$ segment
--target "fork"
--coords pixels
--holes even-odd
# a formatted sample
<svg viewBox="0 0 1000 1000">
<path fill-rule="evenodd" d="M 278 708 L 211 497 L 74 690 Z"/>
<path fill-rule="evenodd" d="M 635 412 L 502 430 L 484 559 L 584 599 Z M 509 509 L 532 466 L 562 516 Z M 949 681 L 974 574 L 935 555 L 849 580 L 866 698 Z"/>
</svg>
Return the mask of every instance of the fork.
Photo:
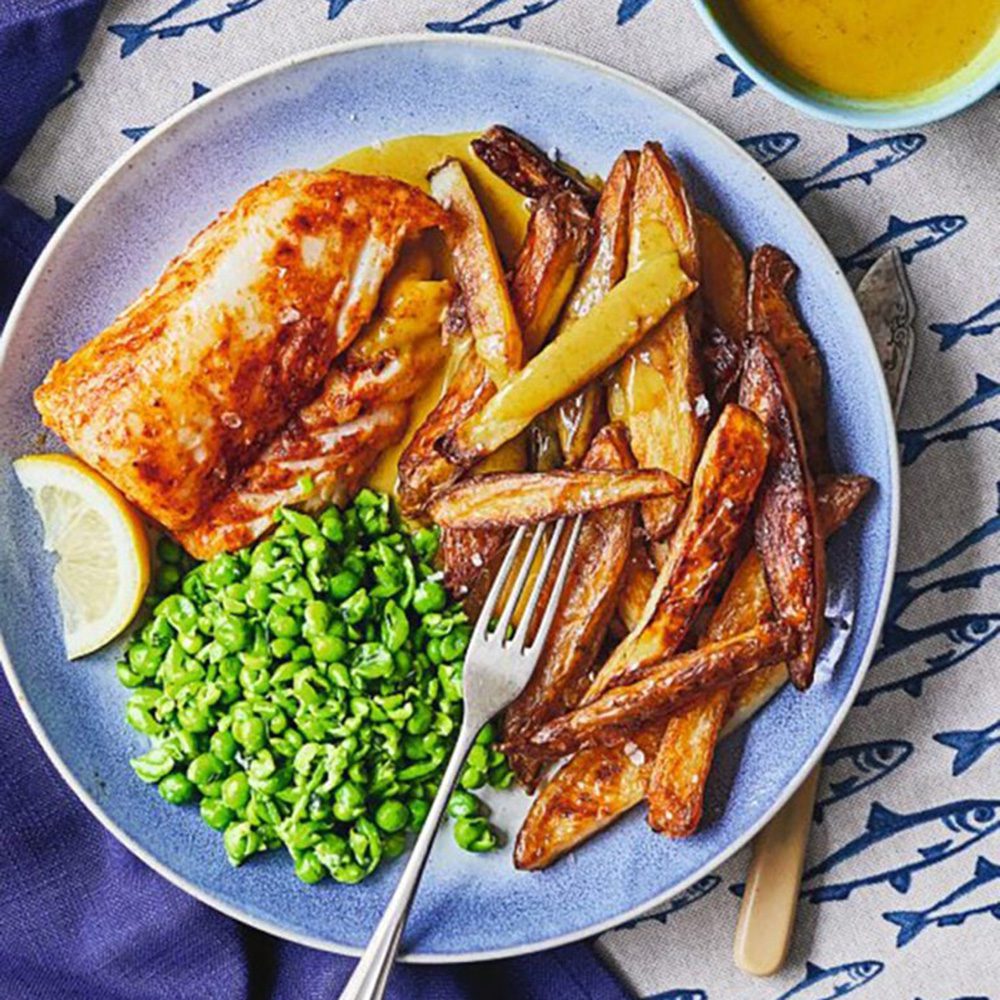
<svg viewBox="0 0 1000 1000">
<path fill-rule="evenodd" d="M 405 868 L 386 909 L 339 1000 L 378 1000 L 383 996 L 402 937 L 406 921 L 446 805 L 467 756 L 481 728 L 520 694 L 539 660 L 554 619 L 579 535 L 583 517 L 576 516 L 551 589 L 546 586 L 567 520 L 556 521 L 540 567 L 513 635 L 507 638 L 512 619 L 524 595 L 531 570 L 547 527 L 544 523 L 536 527 L 498 620 L 490 626 L 529 529 L 523 525 L 517 530 L 480 613 L 467 648 L 463 670 L 464 715 L 452 755 Z M 529 644 L 531 625 L 546 590 L 547 596 L 542 616 Z"/>
</svg>

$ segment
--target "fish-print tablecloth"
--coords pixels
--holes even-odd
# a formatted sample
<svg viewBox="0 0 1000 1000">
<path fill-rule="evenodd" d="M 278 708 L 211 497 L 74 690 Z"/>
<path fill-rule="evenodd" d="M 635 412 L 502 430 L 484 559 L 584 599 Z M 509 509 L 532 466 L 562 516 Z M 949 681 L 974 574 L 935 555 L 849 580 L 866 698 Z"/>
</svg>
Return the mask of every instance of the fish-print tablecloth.
<svg viewBox="0 0 1000 1000">
<path fill-rule="evenodd" d="M 723 128 L 786 184 L 856 281 L 879 252 L 893 245 L 901 250 L 919 306 L 916 357 L 900 420 L 904 491 L 900 559 L 886 631 L 864 691 L 827 757 L 807 862 L 806 896 L 787 970 L 771 980 L 754 980 L 733 968 L 732 934 L 747 857 L 743 852 L 654 915 L 601 937 L 598 948 L 640 996 L 676 1000 L 825 1000 L 858 991 L 858 1000 L 1000 1000 L 1000 722 L 1000 550 L 1000 179 L 1000 94 L 991 94 L 974 109 L 940 124 L 889 134 L 857 133 L 805 118 L 764 93 L 721 52 L 685 0 L 115 0 L 108 4 L 82 63 L 5 185 L 47 217 L 61 217 L 105 167 L 166 115 L 238 75 L 302 49 L 364 36 L 412 31 L 486 33 L 528 39 L 583 53 L 647 79 Z"/>
</svg>

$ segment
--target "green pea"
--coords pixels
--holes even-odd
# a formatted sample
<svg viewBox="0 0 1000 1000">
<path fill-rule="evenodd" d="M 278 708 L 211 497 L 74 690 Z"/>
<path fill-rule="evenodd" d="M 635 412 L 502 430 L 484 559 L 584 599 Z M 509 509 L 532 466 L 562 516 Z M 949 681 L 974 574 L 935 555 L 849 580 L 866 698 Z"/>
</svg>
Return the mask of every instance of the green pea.
<svg viewBox="0 0 1000 1000">
<path fill-rule="evenodd" d="M 351 782 L 345 782 L 338 786 L 334 794 L 333 812 L 335 817 L 342 822 L 349 822 L 363 815 L 365 799 L 364 792 L 355 784 Z"/>
<path fill-rule="evenodd" d="M 173 770 L 175 762 L 174 758 L 165 747 L 160 746 L 150 749 L 141 755 L 130 760 L 131 766 L 140 779 L 148 783 L 157 782 Z"/>
<path fill-rule="evenodd" d="M 447 605 L 447 594 L 444 588 L 440 583 L 430 580 L 423 580 L 417 585 L 413 599 L 413 606 L 416 611 L 421 614 L 441 611 Z"/>
<path fill-rule="evenodd" d="M 328 628 L 331 616 L 329 607 L 325 602 L 313 600 L 307 603 L 304 610 L 304 621 L 305 627 L 304 631 L 308 634 L 317 634 L 324 633 Z"/>
<path fill-rule="evenodd" d="M 127 688 L 135 688 L 143 682 L 142 676 L 136 673 L 131 669 L 126 661 L 118 661 L 116 664 L 116 675 L 121 683 Z"/>
<path fill-rule="evenodd" d="M 320 536 L 320 527 L 313 518 L 307 514 L 288 508 L 282 508 L 279 515 L 292 527 L 301 534 L 311 536 Z"/>
<path fill-rule="evenodd" d="M 460 779 L 460 785 L 467 790 L 475 790 L 483 787 L 486 783 L 486 776 L 482 770 L 467 766 L 464 770 Z"/>
<path fill-rule="evenodd" d="M 412 542 L 414 548 L 424 562 L 431 562 L 438 549 L 439 541 L 438 533 L 435 529 L 429 528 L 421 528 L 413 535 Z"/>
<path fill-rule="evenodd" d="M 395 653 L 401 649 L 409 636 L 410 628 L 406 613 L 392 599 L 385 603 L 381 625 L 381 640 L 389 650 Z"/>
<path fill-rule="evenodd" d="M 402 831 L 386 835 L 382 839 L 382 845 L 383 855 L 387 858 L 392 859 L 397 857 L 405 851 L 407 842 L 406 834 Z"/>
<path fill-rule="evenodd" d="M 277 637 L 289 639 L 297 637 L 300 633 L 300 625 L 292 615 L 278 611 L 276 614 L 273 610 L 268 617 L 268 624 L 272 633 Z"/>
<path fill-rule="evenodd" d="M 234 820 L 234 813 L 218 798 L 203 798 L 199 805 L 199 811 L 202 819 L 209 827 L 215 830 L 223 830 Z"/>
<path fill-rule="evenodd" d="M 246 773 L 242 771 L 236 771 L 223 782 L 221 790 L 221 801 L 229 808 L 238 812 L 246 807 L 250 794 L 249 782 Z"/>
<path fill-rule="evenodd" d="M 470 633 L 463 629 L 456 629 L 441 639 L 440 650 L 442 658 L 446 661 L 453 661 L 461 659 L 467 649 Z"/>
<path fill-rule="evenodd" d="M 329 550 L 329 543 L 321 534 L 314 536 L 310 536 L 304 539 L 302 545 L 304 554 L 310 559 L 321 559 L 326 556 Z"/>
<path fill-rule="evenodd" d="M 169 564 L 163 564 L 157 570 L 155 582 L 155 588 L 158 593 L 168 594 L 175 590 L 181 579 L 181 571 L 178 566 Z"/>
<path fill-rule="evenodd" d="M 410 815 L 409 829 L 414 832 L 419 831 L 423 825 L 429 812 L 430 804 L 423 799 L 411 798 L 408 802 L 408 807 Z"/>
<path fill-rule="evenodd" d="M 283 659 L 288 656 L 296 646 L 295 640 L 288 638 L 275 638 L 269 645 L 269 649 L 274 656 L 279 659 Z"/>
<path fill-rule="evenodd" d="M 369 612 L 371 606 L 371 602 L 368 592 L 363 588 L 357 590 L 340 605 L 342 615 L 345 621 L 350 624 L 357 624 L 363 620 Z"/>
<path fill-rule="evenodd" d="M 478 745 L 489 746 L 495 742 L 497 738 L 496 732 L 496 728 L 493 722 L 488 722 L 482 728 L 477 735 L 475 742 Z"/>
<path fill-rule="evenodd" d="M 395 833 L 404 829 L 409 821 L 409 811 L 403 802 L 393 799 L 388 799 L 381 803 L 376 812 L 375 821 L 379 828 L 388 833 Z"/>
<path fill-rule="evenodd" d="M 216 624 L 213 635 L 215 641 L 219 643 L 226 652 L 236 653 L 246 648 L 250 640 L 250 632 L 245 622 L 231 615 L 224 615 Z"/>
<path fill-rule="evenodd" d="M 212 588 L 220 588 L 239 579 L 241 574 L 240 562 L 233 556 L 225 552 L 215 557 L 209 562 L 205 564 L 203 570 L 206 583 Z"/>
<path fill-rule="evenodd" d="M 346 840 L 338 835 L 330 833 L 317 842 L 314 848 L 315 855 L 326 868 L 332 873 L 336 868 L 345 863 L 351 861 L 351 853 Z"/>
<path fill-rule="evenodd" d="M 334 544 L 339 544 L 343 542 L 345 537 L 343 523 L 340 512 L 336 507 L 329 507 L 321 516 L 319 525 L 322 536 Z"/>
<path fill-rule="evenodd" d="M 201 754 L 192 760 L 187 769 L 187 777 L 195 785 L 199 787 L 206 785 L 222 776 L 225 769 L 223 762 L 211 752 Z"/>
<path fill-rule="evenodd" d="M 223 840 L 225 850 L 232 864 L 238 865 L 258 850 L 260 843 L 260 838 L 257 832 L 251 827 L 250 823 L 244 821 L 230 824 L 224 831 Z"/>
<path fill-rule="evenodd" d="M 294 869 L 298 878 L 307 884 L 316 884 L 326 876 L 326 869 L 313 851 L 307 849 L 294 860 Z"/>
<path fill-rule="evenodd" d="M 248 587 L 245 598 L 247 605 L 251 608 L 258 611 L 266 611 L 270 608 L 272 601 L 270 589 L 264 584 L 259 582 L 254 582 Z"/>
<path fill-rule="evenodd" d="M 195 788 L 191 781 L 184 775 L 174 771 L 161 779 L 158 785 L 159 793 L 164 800 L 172 804 L 179 805 L 189 802 L 194 794 Z"/>
<path fill-rule="evenodd" d="M 367 874 L 364 868 L 353 862 L 348 862 L 337 867 L 332 873 L 332 877 L 337 881 L 346 884 L 354 884 L 363 880 Z"/>
<path fill-rule="evenodd" d="M 480 813 L 480 803 L 477 797 L 469 792 L 462 789 L 456 789 L 449 798 L 447 809 L 448 815 L 456 819 L 463 817 L 475 816 Z"/>
<path fill-rule="evenodd" d="M 489 749 L 481 744 L 475 744 L 470 751 L 466 759 L 466 763 L 467 767 L 479 770 L 485 770 L 489 765 Z"/>
<path fill-rule="evenodd" d="M 394 664 L 391 653 L 384 647 L 376 643 L 364 643 L 358 649 L 352 662 L 353 675 L 369 679 L 388 677 L 392 673 Z"/>
<path fill-rule="evenodd" d="M 156 552 L 158 560 L 162 563 L 169 564 L 180 564 L 183 558 L 183 551 L 179 545 L 172 539 L 168 536 L 164 535 L 158 539 L 156 546 Z"/>
<path fill-rule="evenodd" d="M 441 640 L 438 638 L 431 638 L 427 644 L 426 649 L 427 656 L 431 663 L 438 665 L 443 662 L 443 658 L 441 650 Z"/>
<path fill-rule="evenodd" d="M 343 639 L 331 634 L 318 634 L 311 640 L 312 650 L 316 660 L 321 663 L 329 663 L 342 660 L 348 653 L 348 645 Z"/>
<path fill-rule="evenodd" d="M 487 820 L 482 817 L 464 816 L 455 821 L 453 832 L 455 841 L 462 849 L 473 852 L 486 852 L 497 846 L 497 838 L 495 832 L 491 829 Z"/>
</svg>

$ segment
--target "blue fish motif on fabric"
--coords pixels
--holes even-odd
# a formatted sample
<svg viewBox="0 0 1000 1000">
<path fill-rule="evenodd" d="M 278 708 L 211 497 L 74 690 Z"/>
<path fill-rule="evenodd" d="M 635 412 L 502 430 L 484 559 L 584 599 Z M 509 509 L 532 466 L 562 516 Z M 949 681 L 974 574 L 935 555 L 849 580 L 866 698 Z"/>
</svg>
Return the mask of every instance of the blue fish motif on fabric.
<svg viewBox="0 0 1000 1000">
<path fill-rule="evenodd" d="M 971 917 L 988 915 L 1000 921 L 1000 887 L 996 884 L 1000 878 L 1000 866 L 981 855 L 977 860 L 973 877 L 923 911 L 890 911 L 882 914 L 883 918 L 900 928 L 896 940 L 896 947 L 901 948 L 911 942 L 923 931 L 932 927 L 942 928 L 961 925 Z"/>
<path fill-rule="evenodd" d="M 968 219 L 961 215 L 940 214 L 908 222 L 894 215 L 890 216 L 884 233 L 856 251 L 839 259 L 842 268 L 846 273 L 855 270 L 867 270 L 883 253 L 892 248 L 897 248 L 905 264 L 910 264 L 917 255 L 951 238 L 967 226 Z"/>
<path fill-rule="evenodd" d="M 810 192 L 836 189 L 856 179 L 870 185 L 877 174 L 909 158 L 926 144 L 926 136 L 920 133 L 902 133 L 865 142 L 853 135 L 848 135 L 847 151 L 834 159 L 807 177 L 781 181 L 789 194 L 797 201 L 802 201 Z"/>
<path fill-rule="evenodd" d="M 975 764 L 989 751 L 1000 744 L 1000 718 L 997 721 L 980 730 L 966 730 L 948 731 L 934 734 L 933 739 L 940 744 L 956 751 L 952 767 L 952 776 L 959 776 Z"/>
<path fill-rule="evenodd" d="M 435 32 L 451 32 L 475 34 L 485 34 L 498 27 L 508 27 L 514 30 L 520 29 L 524 21 L 545 11 L 561 2 L 561 0 L 487 0 L 463 18 L 453 21 L 436 21 L 426 23 L 426 29 Z"/>
<path fill-rule="evenodd" d="M 826 969 L 811 962 L 806 963 L 804 979 L 775 999 L 779 1000 L 833 1000 L 865 986 L 878 976 L 885 968 L 884 963 L 877 960 L 870 959 L 846 963 Z"/>
<path fill-rule="evenodd" d="M 739 140 L 739 144 L 747 151 L 763 166 L 769 166 L 775 163 L 790 153 L 800 145 L 800 136 L 793 132 L 786 132 L 782 131 L 751 136 Z"/>
<path fill-rule="evenodd" d="M 328 5 L 327 16 L 328 20 L 334 20 L 349 7 L 354 0 L 328 0 Z"/>
<path fill-rule="evenodd" d="M 54 196 L 54 210 L 52 216 L 49 217 L 49 221 L 56 225 L 63 221 L 75 205 L 73 201 L 58 194 Z"/>
<path fill-rule="evenodd" d="M 685 989 L 673 989 L 659 993 L 645 999 L 648 1000 L 709 1000 L 709 994 L 704 990 L 699 988 L 691 989 Z"/>
<path fill-rule="evenodd" d="M 646 921 L 655 920 L 664 923 L 670 915 L 683 909 L 704 898 L 716 888 L 721 882 L 720 876 L 714 875 L 708 875 L 698 880 L 682 892 L 669 901 L 665 908 L 657 913 L 649 914 L 622 924 L 619 929 L 628 929 Z"/>
<path fill-rule="evenodd" d="M 851 796 L 881 780 L 905 762 L 913 752 L 913 745 L 909 741 L 888 739 L 837 748 L 826 753 L 823 758 L 823 768 L 820 785 L 814 810 L 814 818 L 817 823 L 822 823 L 825 810 L 835 803 Z"/>
<path fill-rule="evenodd" d="M 616 21 L 617 25 L 621 26 L 626 24 L 634 18 L 647 6 L 653 1 L 651 0 L 620 0 Z"/>
<path fill-rule="evenodd" d="M 720 53 L 715 58 L 717 62 L 736 73 L 732 86 L 731 96 L 734 98 L 739 98 L 754 89 L 756 85 L 752 78 L 747 75 L 734 61 L 731 57 L 724 53 Z"/>
<path fill-rule="evenodd" d="M 915 876 L 922 871 L 966 850 L 1000 829 L 1000 800 L 964 799 L 906 814 L 894 812 L 877 802 L 871 806 L 864 832 L 804 872 L 801 895 L 816 903 L 846 899 L 856 890 L 873 885 L 888 884 L 901 893 L 907 893 Z M 821 883 L 824 876 L 849 863 L 851 877 L 843 881 Z M 892 867 L 883 867 L 887 859 L 892 859 Z"/>
<path fill-rule="evenodd" d="M 108 26 L 108 31 L 122 39 L 120 58 L 127 58 L 149 41 L 183 37 L 189 31 L 205 28 L 220 34 L 228 21 L 258 6 L 267 0 L 178 0 L 161 14 L 145 22 L 135 23 L 117 23 Z"/>
<path fill-rule="evenodd" d="M 948 350 L 965 337 L 976 337 L 989 335 L 1000 328 L 1000 297 L 959 323 L 938 323 L 930 324 L 929 329 L 941 337 L 939 347 L 941 351 Z"/>
<path fill-rule="evenodd" d="M 901 448 L 901 461 L 904 466 L 912 464 L 922 455 L 925 450 L 935 443 L 965 440 L 973 434 L 983 430 L 1000 431 L 1000 417 L 967 424 L 961 423 L 961 418 L 1000 396 L 1000 383 L 979 372 L 973 393 L 936 421 L 923 427 L 902 430 L 897 434 Z"/>
<path fill-rule="evenodd" d="M 142 138 L 152 130 L 155 126 L 151 125 L 138 126 L 128 127 L 121 129 L 121 134 L 133 141 L 136 142 Z M 195 80 L 192 84 L 192 95 L 188 103 L 190 103 L 210 92 L 211 88 Z"/>
<path fill-rule="evenodd" d="M 900 624 L 901 617 L 919 598 L 934 592 L 945 593 L 960 589 L 980 589 L 984 580 L 1000 572 L 1000 563 L 988 563 L 923 582 L 922 578 L 942 568 L 954 559 L 1000 533 L 1000 500 L 996 512 L 949 547 L 922 565 L 897 573 L 894 578 L 882 637 L 874 658 L 871 679 L 857 697 L 855 705 L 868 706 L 877 696 L 899 689 L 914 697 L 920 696 L 926 679 L 953 667 L 993 640 L 1000 632 L 1000 612 L 968 613 L 953 616 L 913 629 Z M 912 657 L 902 658 L 898 654 L 928 640 L 945 638 L 947 645 L 943 651 L 926 657 L 916 670 L 912 669 Z M 885 680 L 887 669 L 880 665 L 893 657 L 903 670 L 902 676 Z"/>
<path fill-rule="evenodd" d="M 62 89 L 52 102 L 50 106 L 50 110 L 66 101 L 83 88 L 84 82 L 79 71 L 74 71 L 67 80 Z"/>
</svg>

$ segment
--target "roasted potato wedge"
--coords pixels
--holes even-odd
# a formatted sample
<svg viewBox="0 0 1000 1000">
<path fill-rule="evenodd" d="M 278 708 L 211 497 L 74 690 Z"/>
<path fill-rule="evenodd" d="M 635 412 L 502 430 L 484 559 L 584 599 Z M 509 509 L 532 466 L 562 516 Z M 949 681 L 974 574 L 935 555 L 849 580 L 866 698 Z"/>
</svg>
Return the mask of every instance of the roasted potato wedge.
<svg viewBox="0 0 1000 1000">
<path fill-rule="evenodd" d="M 522 366 L 524 351 L 522 334 L 505 279 L 503 265 L 489 226 L 460 162 L 449 158 L 429 175 L 430 191 L 435 200 L 450 213 L 453 223 L 447 235 L 454 270 L 463 295 L 464 306 L 478 355 L 494 383 L 501 386 Z"/>
<path fill-rule="evenodd" d="M 814 475 L 829 472 L 830 463 L 826 421 L 827 410 L 823 366 L 819 352 L 809 333 L 801 323 L 789 298 L 789 285 L 799 271 L 793 261 L 780 249 L 767 245 L 757 249 L 751 257 L 749 289 L 750 330 L 765 337 L 777 348 L 786 371 L 800 412 L 810 468 Z"/>
<path fill-rule="evenodd" d="M 471 143 L 473 151 L 489 168 L 515 190 L 528 197 L 537 199 L 551 193 L 566 191 L 581 199 L 589 207 L 593 207 L 598 198 L 598 191 L 576 174 L 560 166 L 535 145 L 514 131 L 502 125 L 494 125 Z"/>
<path fill-rule="evenodd" d="M 636 734 L 707 694 L 726 688 L 768 665 L 784 660 L 797 647 L 798 633 L 784 622 L 764 623 L 731 638 L 710 642 L 691 651 L 674 656 L 650 667 L 640 680 L 610 689 L 596 699 L 547 723 L 532 733 L 517 738 L 503 749 L 552 759 L 595 746 L 619 746 Z"/>
<path fill-rule="evenodd" d="M 734 340 L 720 327 L 710 323 L 702 331 L 701 354 L 705 379 L 716 407 L 720 408 L 733 399 L 739 378 L 742 361 L 742 343 Z"/>
<path fill-rule="evenodd" d="M 658 729 L 636 735 L 633 745 L 585 750 L 577 754 L 541 788 L 533 801 L 516 839 L 514 854 L 514 866 L 522 870 L 541 870 L 580 843 L 607 826 L 642 800 L 659 737 Z"/>
<path fill-rule="evenodd" d="M 716 326 L 738 345 L 747 331 L 747 268 L 742 253 L 730 235 L 714 217 L 697 209 L 695 215 L 701 271 L 701 302 L 709 325 Z"/>
<path fill-rule="evenodd" d="M 695 833 L 701 818 L 705 786 L 718 739 L 751 716 L 778 691 L 789 678 L 785 663 L 775 663 L 727 688 L 701 699 L 669 719 L 648 785 L 649 823 L 657 831 L 680 837 Z M 750 551 L 734 574 L 706 630 L 702 643 L 737 635 L 774 615 L 762 562 L 755 549 Z M 865 476 L 828 476 L 816 487 L 822 532 L 826 538 L 844 524 L 869 489 L 872 482 Z"/>
<path fill-rule="evenodd" d="M 688 505 L 671 539 L 666 563 L 660 572 L 638 628 L 619 645 L 598 673 L 586 699 L 590 701 L 611 687 L 637 681 L 650 666 L 676 652 L 733 551 L 743 524 L 747 518 L 767 464 L 768 440 L 763 424 L 749 411 L 732 404 L 723 411 L 708 440 L 692 484 Z"/>
<path fill-rule="evenodd" d="M 673 311 L 623 361 L 609 392 L 609 413 L 613 419 L 625 421 L 639 466 L 663 468 L 689 482 L 702 446 L 709 407 L 703 389 L 697 353 L 698 310 L 693 299 Z M 683 272 L 695 282 L 700 274 L 697 231 L 692 207 L 677 170 L 658 144 L 648 143 L 643 148 L 636 173 L 630 216 L 628 266 L 629 275 L 651 257 L 673 249 L 678 253 Z M 643 522 L 652 541 L 665 540 L 673 526 L 664 507 L 654 501 L 643 506 Z"/>
<path fill-rule="evenodd" d="M 768 340 L 755 336 L 749 341 L 740 386 L 739 401 L 762 420 L 773 443 L 773 456 L 759 499 L 754 524 L 755 543 L 763 561 L 771 594 L 778 614 L 801 633 L 800 651 L 788 666 L 794 684 L 802 691 L 810 685 L 825 606 L 825 557 L 815 493 L 796 400 L 777 349 Z"/>
<path fill-rule="evenodd" d="M 472 464 L 524 430 L 534 417 L 578 390 L 613 364 L 674 306 L 693 291 L 694 285 L 680 270 L 676 253 L 650 259 L 642 268 L 625 278 L 587 314 L 556 334 L 553 340 L 498 392 L 483 409 L 438 441 L 438 449 L 455 464 Z"/>
<path fill-rule="evenodd" d="M 575 707 L 589 684 L 589 671 L 598 654 L 617 601 L 618 590 L 627 559 L 634 522 L 634 508 L 628 505 L 588 515 L 581 529 L 581 535 L 543 655 L 523 693 L 506 709 L 502 737 L 508 741 Z M 623 427 L 611 424 L 598 433 L 585 458 L 584 469 L 626 470 L 635 467 Z M 515 755 L 508 759 L 524 786 L 534 787 L 540 770 L 538 761 Z"/>
<path fill-rule="evenodd" d="M 452 529 L 492 528 L 541 522 L 641 501 L 650 497 L 671 497 L 679 506 L 686 494 L 686 486 L 664 470 L 609 469 L 586 468 L 581 470 L 519 473 L 496 473 L 469 478 L 436 494 L 429 505 L 429 513 L 435 524 Z"/>
<path fill-rule="evenodd" d="M 463 530 L 443 529 L 440 538 L 439 559 L 444 575 L 444 584 L 453 596 L 459 598 L 466 597 L 477 582 L 488 576 L 493 559 L 508 543 L 511 533 L 509 529 L 495 529 Z"/>
<path fill-rule="evenodd" d="M 618 615 L 630 633 L 641 626 L 649 598 L 656 584 L 657 572 L 650 558 L 646 543 L 639 534 L 633 540 L 618 603 Z"/>
<path fill-rule="evenodd" d="M 633 151 L 625 151 L 616 160 L 608 176 L 595 212 L 592 226 L 593 236 L 586 260 L 564 314 L 565 321 L 580 319 L 625 275 L 628 249 L 628 222 L 632 193 L 639 154 Z M 604 389 L 599 383 L 593 382 L 555 407 L 556 423 L 565 466 L 573 468 L 580 464 L 595 433 L 604 421 Z"/>
<path fill-rule="evenodd" d="M 539 792 L 526 817 L 515 846 L 515 866 L 524 869 L 542 869 L 614 821 L 645 798 L 661 743 L 662 726 L 654 726 L 632 737 L 632 741 L 619 747 L 586 749 L 573 756 Z M 719 633 L 737 634 L 771 618 L 773 611 L 761 560 L 752 549 L 735 573 L 720 607 Z M 766 704 L 789 678 L 784 662 L 758 670 L 732 687 L 720 739 L 737 728 Z M 833 511 L 843 520 L 827 522 L 826 529 L 833 532 L 853 511 L 847 497 L 859 503 L 865 492 L 838 480 L 852 480 L 856 477 L 834 477 L 823 486 L 822 493 L 846 498 L 844 503 L 820 502 L 820 510 Z M 695 746 L 706 774 L 714 748 L 714 742 L 705 749 L 704 743 Z"/>
<path fill-rule="evenodd" d="M 586 251 L 590 225 L 590 216 L 580 198 L 570 191 L 561 191 L 554 194 L 546 194 L 539 201 L 531 217 L 525 242 L 518 256 L 510 282 L 511 299 L 523 333 L 525 357 L 530 358 L 540 349 L 570 295 Z"/>
</svg>

